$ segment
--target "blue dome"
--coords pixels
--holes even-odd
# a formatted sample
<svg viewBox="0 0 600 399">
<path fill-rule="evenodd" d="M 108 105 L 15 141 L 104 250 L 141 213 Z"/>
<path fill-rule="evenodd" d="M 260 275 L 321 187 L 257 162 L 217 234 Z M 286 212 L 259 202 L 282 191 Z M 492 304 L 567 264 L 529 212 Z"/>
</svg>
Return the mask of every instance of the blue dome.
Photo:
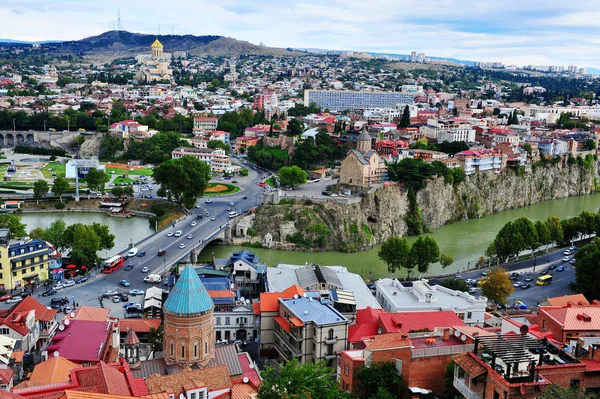
<svg viewBox="0 0 600 399">
<path fill-rule="evenodd" d="M 204 286 L 192 266 L 187 265 L 175 285 L 170 292 L 168 297 L 163 306 L 164 312 L 171 315 L 184 317 L 188 316 L 190 317 L 205 314 L 212 311 L 214 307 L 213 302 Z"/>
</svg>

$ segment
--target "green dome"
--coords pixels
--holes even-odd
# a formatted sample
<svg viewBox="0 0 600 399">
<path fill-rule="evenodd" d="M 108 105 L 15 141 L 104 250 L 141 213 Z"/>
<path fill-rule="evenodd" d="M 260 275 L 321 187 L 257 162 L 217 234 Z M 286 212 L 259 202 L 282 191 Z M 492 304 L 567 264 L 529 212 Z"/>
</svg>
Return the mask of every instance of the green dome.
<svg viewBox="0 0 600 399">
<path fill-rule="evenodd" d="M 186 317 L 196 316 L 212 312 L 214 305 L 206 289 L 192 266 L 187 265 L 175 285 L 170 292 L 168 297 L 163 306 L 165 313 L 175 316 Z"/>
</svg>

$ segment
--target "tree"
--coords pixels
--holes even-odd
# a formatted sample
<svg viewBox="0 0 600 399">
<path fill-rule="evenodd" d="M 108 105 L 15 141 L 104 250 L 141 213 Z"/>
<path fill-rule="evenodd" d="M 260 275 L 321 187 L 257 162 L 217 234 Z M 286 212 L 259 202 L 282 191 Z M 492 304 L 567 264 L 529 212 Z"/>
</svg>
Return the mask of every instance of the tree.
<svg viewBox="0 0 600 399">
<path fill-rule="evenodd" d="M 409 259 L 410 253 L 410 246 L 407 239 L 404 237 L 392 236 L 382 243 L 381 247 L 378 253 L 378 257 L 387 265 L 389 274 L 391 274 L 402 268 L 410 269 L 412 264 Z"/>
<path fill-rule="evenodd" d="M 310 136 L 301 142 L 297 143 L 295 150 L 293 159 L 293 163 L 303 169 L 307 169 L 318 160 L 320 154 L 319 150 L 315 144 L 315 140 Z"/>
<path fill-rule="evenodd" d="M 415 242 L 412 245 L 410 252 L 410 256 L 417 267 L 420 274 L 427 273 L 430 264 L 438 261 L 440 254 L 439 248 L 435 240 L 428 236 L 419 236 Z"/>
<path fill-rule="evenodd" d="M 453 263 L 454 263 L 454 259 L 452 256 L 445 254 L 440 254 L 440 258 L 439 261 L 442 266 L 442 268 L 445 268 L 449 266 Z"/>
<path fill-rule="evenodd" d="M 363 399 L 387 398 L 388 397 L 392 398 L 401 397 L 406 389 L 406 385 L 398 371 L 394 362 L 376 362 L 368 366 L 363 365 L 356 371 L 355 378 L 358 382 L 355 387 L 355 395 Z"/>
<path fill-rule="evenodd" d="M 287 167 L 283 167 L 278 171 L 279 178 L 282 184 L 291 186 L 292 188 L 298 185 L 305 183 L 308 177 L 307 173 L 298 166 L 291 166 Z"/>
<path fill-rule="evenodd" d="M 457 278 L 450 277 L 445 279 L 440 282 L 440 285 L 447 288 L 460 291 L 467 292 L 469 291 L 469 286 L 465 280 Z"/>
<path fill-rule="evenodd" d="M 299 136 L 304 132 L 304 125 L 302 121 L 296 118 L 292 118 L 289 122 L 287 128 L 287 135 L 292 137 Z"/>
<path fill-rule="evenodd" d="M 511 280 L 510 280 L 506 269 L 498 267 L 490 272 L 483 280 L 481 284 L 481 291 L 484 296 L 495 303 L 503 305 L 506 304 L 508 298 L 514 290 Z"/>
<path fill-rule="evenodd" d="M 217 149 L 223 149 L 228 155 L 231 149 L 230 145 L 222 141 L 218 140 L 209 140 L 209 141 L 207 145 L 208 148 Z"/>
<path fill-rule="evenodd" d="M 539 245 L 544 246 L 545 246 L 551 243 L 551 234 L 547 224 L 542 221 L 536 221 L 535 223 L 535 227 L 537 234 L 538 241 Z"/>
<path fill-rule="evenodd" d="M 59 251 L 67 248 L 67 244 L 65 240 L 65 232 L 67 227 L 64 221 L 60 220 L 55 220 L 49 227 L 44 230 L 43 239 L 49 242 L 55 246 Z"/>
<path fill-rule="evenodd" d="M 453 399 L 457 396 L 457 392 L 454 386 L 454 366 L 455 368 L 454 362 L 450 362 L 446 367 L 444 375 L 445 397 L 447 399 Z"/>
<path fill-rule="evenodd" d="M 550 234 L 550 238 L 551 242 L 558 243 L 563 242 L 564 238 L 564 235 L 561 222 L 559 218 L 555 216 L 552 216 L 547 218 L 545 222 L 549 230 Z"/>
<path fill-rule="evenodd" d="M 194 157 L 189 156 L 185 156 L 181 158 L 171 159 L 155 167 L 153 171 L 154 178 L 158 184 L 161 184 L 161 188 L 166 193 L 169 198 L 174 198 L 178 204 L 183 205 L 189 209 L 194 207 L 199 196 L 202 196 L 210 178 L 210 168 L 208 164 Z"/>
<path fill-rule="evenodd" d="M 340 390 L 337 383 L 333 377 L 333 370 L 327 366 L 324 362 L 300 364 L 296 359 L 294 359 L 284 364 L 280 364 L 276 370 L 274 367 L 266 366 L 262 373 L 263 383 L 260 387 L 257 399 L 338 399 L 336 398 L 347 399 L 351 398 L 348 394 Z"/>
<path fill-rule="evenodd" d="M 0 228 L 8 228 L 10 231 L 11 237 L 19 239 L 24 237 L 27 235 L 26 228 L 26 224 L 23 224 L 19 216 L 6 214 L 0 214 Z"/>
<path fill-rule="evenodd" d="M 105 185 L 108 179 L 107 174 L 103 170 L 99 170 L 95 168 L 91 168 L 86 175 L 85 180 L 87 184 L 89 189 L 94 192 L 104 193 Z"/>
<path fill-rule="evenodd" d="M 240 176 L 243 176 L 244 177 L 249 175 L 249 170 L 245 168 L 242 168 L 239 172 Z"/>
<path fill-rule="evenodd" d="M 157 328 L 153 328 L 153 327 L 149 329 L 148 336 L 147 338 L 153 352 L 154 351 L 161 351 L 163 348 L 163 326 L 161 325 Z"/>
<path fill-rule="evenodd" d="M 401 119 L 398 125 L 399 130 L 400 129 L 409 127 L 411 125 L 410 114 L 410 110 L 408 105 L 406 105 L 403 112 Z"/>
<path fill-rule="evenodd" d="M 512 222 L 507 222 L 498 233 L 493 243 L 493 248 L 497 256 L 507 261 L 510 256 L 517 256 L 521 250 L 525 248 L 525 240 L 521 235 L 518 227 Z"/>
<path fill-rule="evenodd" d="M 49 187 L 48 183 L 44 180 L 41 180 L 41 179 L 34 182 L 33 187 L 33 195 L 36 200 L 37 204 L 39 204 L 39 200 L 43 198 L 49 191 Z"/>
<path fill-rule="evenodd" d="M 523 246 L 521 250 L 527 249 L 531 250 L 533 255 L 534 250 L 539 246 L 538 241 L 537 232 L 534 224 L 528 219 L 523 217 L 516 219 L 513 223 L 513 225 L 523 239 Z"/>
<path fill-rule="evenodd" d="M 101 249 L 101 239 L 96 232 L 93 226 L 92 226 L 79 223 L 68 226 L 64 233 L 65 241 L 65 246 L 71 249 L 70 256 L 72 262 L 79 266 L 84 265 L 94 265 L 98 260 L 97 252 Z"/>
<path fill-rule="evenodd" d="M 115 235 L 111 233 L 109 228 L 107 225 L 103 225 L 99 223 L 94 222 L 91 226 L 94 231 L 100 239 L 99 250 L 108 250 L 114 248 L 114 243 Z"/>
<path fill-rule="evenodd" d="M 69 183 L 67 179 L 63 177 L 57 177 L 54 181 L 54 183 L 52 187 L 52 191 L 55 195 L 59 196 L 61 203 L 62 201 L 62 195 L 66 193 L 70 188 L 70 187 Z"/>
<path fill-rule="evenodd" d="M 43 239 L 44 230 L 40 227 L 37 227 L 35 228 L 29 232 L 29 238 L 34 239 Z"/>
<path fill-rule="evenodd" d="M 587 393 L 577 388 L 571 387 L 562 387 L 558 385 L 552 384 L 545 389 L 542 393 L 537 395 L 537 399 L 596 399 L 599 397 L 592 393 Z"/>
<path fill-rule="evenodd" d="M 531 144 L 527 143 L 526 142 L 523 146 L 523 148 L 527 153 L 530 157 L 532 152 L 532 148 Z"/>
<path fill-rule="evenodd" d="M 582 247 L 575 255 L 576 262 L 575 265 L 575 273 L 576 277 L 575 282 L 576 291 L 585 295 L 588 300 L 600 299 L 600 269 L 598 265 L 600 261 L 600 238 L 596 237 L 588 244 Z"/>
</svg>

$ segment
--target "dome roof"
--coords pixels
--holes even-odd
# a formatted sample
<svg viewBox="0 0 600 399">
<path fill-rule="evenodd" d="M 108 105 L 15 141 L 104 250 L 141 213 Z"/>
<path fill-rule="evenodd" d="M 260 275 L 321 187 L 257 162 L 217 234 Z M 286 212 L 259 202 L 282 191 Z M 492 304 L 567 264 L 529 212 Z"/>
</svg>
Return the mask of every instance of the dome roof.
<svg viewBox="0 0 600 399">
<path fill-rule="evenodd" d="M 151 48 L 163 48 L 163 47 L 162 43 L 158 40 L 158 37 L 153 43 L 151 46 Z"/>
<path fill-rule="evenodd" d="M 186 317 L 198 316 L 212 311 L 214 307 L 213 302 L 204 286 L 192 266 L 188 264 L 185 268 L 169 295 L 163 306 L 165 313 L 175 316 Z"/>
<path fill-rule="evenodd" d="M 357 141 L 371 141 L 371 137 L 367 131 L 365 130 L 363 130 L 359 136 L 358 135 Z"/>
</svg>

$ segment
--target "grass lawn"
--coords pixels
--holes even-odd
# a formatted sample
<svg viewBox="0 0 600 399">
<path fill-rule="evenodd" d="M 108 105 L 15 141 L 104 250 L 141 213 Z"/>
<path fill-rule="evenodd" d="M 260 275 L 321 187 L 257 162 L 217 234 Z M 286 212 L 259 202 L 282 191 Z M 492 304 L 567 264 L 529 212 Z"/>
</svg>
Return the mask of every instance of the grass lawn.
<svg viewBox="0 0 600 399">
<path fill-rule="evenodd" d="M 269 177 L 266 181 L 265 181 L 267 185 L 272 186 L 270 187 L 275 187 L 276 183 L 274 176 Z"/>
<path fill-rule="evenodd" d="M 55 162 L 51 162 L 44 166 L 41 170 L 42 174 L 47 178 L 51 178 L 52 177 L 52 173 L 54 172 L 56 173 L 56 177 L 65 177 L 66 173 L 66 165 L 64 164 L 60 164 Z"/>
<path fill-rule="evenodd" d="M 240 187 L 234 185 L 223 183 L 209 183 L 207 188 L 204 193 L 204 196 L 215 196 L 231 194 L 238 192 L 240 189 Z"/>
<path fill-rule="evenodd" d="M 116 185 L 126 183 L 133 183 L 134 181 L 134 180 L 129 178 L 125 178 L 121 176 L 115 178 L 114 182 L 112 183 Z"/>
<path fill-rule="evenodd" d="M 130 169 L 112 168 L 108 168 L 106 169 L 106 173 L 110 175 L 115 174 L 121 175 L 125 174 L 129 175 L 146 176 L 152 176 L 153 171 L 149 168 L 143 167 L 145 168 L 135 169 L 132 171 L 128 170 Z"/>
</svg>

